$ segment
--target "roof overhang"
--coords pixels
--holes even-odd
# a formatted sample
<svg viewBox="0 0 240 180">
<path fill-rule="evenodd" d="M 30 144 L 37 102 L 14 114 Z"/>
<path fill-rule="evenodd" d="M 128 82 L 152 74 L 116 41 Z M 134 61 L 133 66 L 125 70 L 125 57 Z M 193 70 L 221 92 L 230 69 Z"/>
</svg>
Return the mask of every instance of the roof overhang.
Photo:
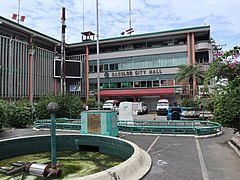
<svg viewBox="0 0 240 180">
<path fill-rule="evenodd" d="M 137 89 L 119 90 L 101 90 L 100 92 L 100 96 L 106 97 L 121 96 L 152 96 L 169 95 L 174 95 L 174 88 L 150 88 L 146 89 Z M 97 96 L 97 93 L 94 94 Z"/>
</svg>

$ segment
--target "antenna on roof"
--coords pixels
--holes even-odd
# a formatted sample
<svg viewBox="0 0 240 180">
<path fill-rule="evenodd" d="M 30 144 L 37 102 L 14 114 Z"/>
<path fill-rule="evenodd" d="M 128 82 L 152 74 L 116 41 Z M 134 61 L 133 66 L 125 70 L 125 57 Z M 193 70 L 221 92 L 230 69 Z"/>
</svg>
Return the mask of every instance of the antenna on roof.
<svg viewBox="0 0 240 180">
<path fill-rule="evenodd" d="M 120 33 L 122 35 L 126 34 L 124 33 L 131 35 L 134 31 L 134 29 L 132 27 L 132 23 L 131 14 L 132 10 L 131 5 L 131 0 L 129 0 L 129 28 L 126 30 Z"/>
</svg>

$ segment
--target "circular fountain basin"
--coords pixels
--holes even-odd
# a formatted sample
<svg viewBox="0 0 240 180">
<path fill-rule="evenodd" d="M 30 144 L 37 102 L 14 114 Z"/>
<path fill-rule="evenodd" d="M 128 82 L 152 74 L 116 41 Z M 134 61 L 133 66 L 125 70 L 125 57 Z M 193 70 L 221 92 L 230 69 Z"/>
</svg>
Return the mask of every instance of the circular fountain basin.
<svg viewBox="0 0 240 180">
<path fill-rule="evenodd" d="M 98 135 L 81 135 L 65 134 L 63 135 L 57 135 L 56 142 L 57 151 L 78 151 L 86 148 L 92 147 L 98 150 L 99 152 L 115 156 L 124 160 L 124 162 L 118 165 L 106 170 L 88 176 L 72 178 L 81 180 L 82 179 L 86 180 L 97 179 L 107 179 L 111 180 L 112 178 L 125 179 L 140 179 L 150 170 L 152 162 L 150 155 L 135 144 L 129 141 L 114 137 Z M 51 141 L 50 135 L 40 135 L 34 136 L 22 137 L 0 140 L 0 153 L 1 155 L 0 160 L 16 156 L 35 153 L 48 152 L 50 151 L 50 147 Z"/>
</svg>

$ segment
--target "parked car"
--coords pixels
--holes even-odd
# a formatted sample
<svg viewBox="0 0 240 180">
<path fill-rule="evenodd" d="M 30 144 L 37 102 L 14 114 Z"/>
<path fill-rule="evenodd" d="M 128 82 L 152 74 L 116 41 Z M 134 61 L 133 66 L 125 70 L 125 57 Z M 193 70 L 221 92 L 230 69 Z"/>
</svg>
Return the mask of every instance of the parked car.
<svg viewBox="0 0 240 180">
<path fill-rule="evenodd" d="M 167 120 L 180 120 L 182 116 L 182 107 L 180 106 L 170 106 L 169 105 L 168 110 Z"/>
</svg>

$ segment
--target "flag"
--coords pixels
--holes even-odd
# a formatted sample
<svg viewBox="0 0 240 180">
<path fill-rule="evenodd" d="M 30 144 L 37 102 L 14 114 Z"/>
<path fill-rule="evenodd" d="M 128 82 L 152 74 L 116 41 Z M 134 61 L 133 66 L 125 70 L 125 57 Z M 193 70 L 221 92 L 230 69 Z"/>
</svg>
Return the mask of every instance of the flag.
<svg viewBox="0 0 240 180">
<path fill-rule="evenodd" d="M 13 14 L 12 17 L 12 19 L 16 20 L 17 18 L 17 14 Z"/>
<path fill-rule="evenodd" d="M 25 16 L 21 16 L 21 17 L 20 21 L 24 22 L 25 18 Z"/>
</svg>

